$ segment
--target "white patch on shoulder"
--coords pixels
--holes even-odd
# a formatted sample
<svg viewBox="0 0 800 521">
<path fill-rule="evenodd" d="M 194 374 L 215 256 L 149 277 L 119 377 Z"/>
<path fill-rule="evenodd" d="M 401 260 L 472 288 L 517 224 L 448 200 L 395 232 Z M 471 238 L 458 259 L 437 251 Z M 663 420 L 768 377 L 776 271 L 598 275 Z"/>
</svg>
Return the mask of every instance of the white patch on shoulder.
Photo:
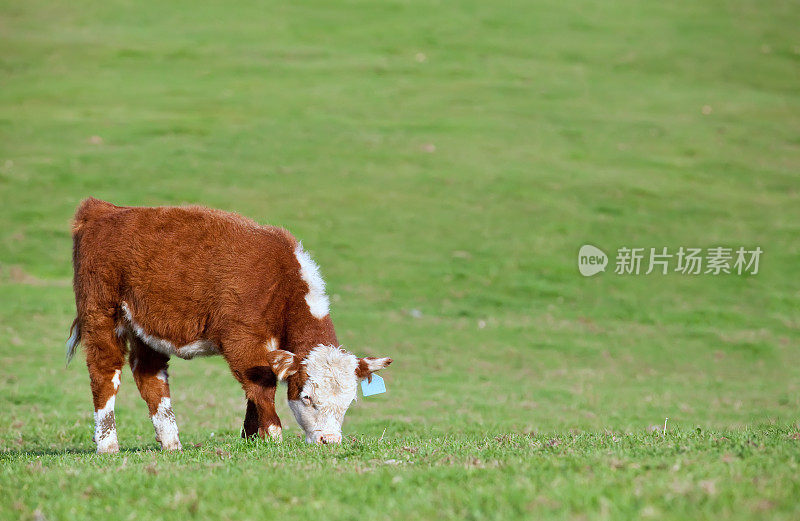
<svg viewBox="0 0 800 521">
<path fill-rule="evenodd" d="M 265 347 L 267 351 L 273 351 L 278 349 L 278 339 L 274 337 L 272 337 L 265 343 Z"/>
<path fill-rule="evenodd" d="M 115 370 L 115 372 L 111 380 L 114 387 L 115 392 L 117 391 L 120 385 L 120 380 L 121 370 Z"/>
<path fill-rule="evenodd" d="M 147 334 L 141 326 L 134 319 L 129 307 L 126 302 L 122 302 L 121 307 L 126 319 L 136 335 L 146 344 L 153 349 L 168 356 L 174 355 L 187 360 L 199 356 L 210 356 L 220 354 L 218 346 L 210 340 L 204 339 L 200 339 L 180 347 L 176 347 L 175 344 L 168 340 Z"/>
<path fill-rule="evenodd" d="M 318 265 L 314 262 L 309 253 L 304 250 L 301 243 L 299 241 L 296 247 L 294 253 L 300 265 L 300 272 L 301 278 L 305 281 L 308 286 L 309 290 L 305 297 L 306 302 L 312 315 L 319 319 L 323 318 L 329 314 L 329 299 L 325 292 L 325 283 L 320 273 Z"/>
<path fill-rule="evenodd" d="M 97 453 L 111 453 L 118 452 L 119 448 L 114 415 L 115 395 L 112 395 L 103 408 L 96 410 L 94 414 L 95 424 L 94 440 L 97 445 Z"/>
<path fill-rule="evenodd" d="M 156 412 L 151 418 L 154 426 L 157 441 L 159 441 L 163 450 L 181 450 L 181 446 L 178 434 L 178 429 L 174 414 L 171 407 L 171 401 L 169 397 L 162 397 Z"/>
</svg>

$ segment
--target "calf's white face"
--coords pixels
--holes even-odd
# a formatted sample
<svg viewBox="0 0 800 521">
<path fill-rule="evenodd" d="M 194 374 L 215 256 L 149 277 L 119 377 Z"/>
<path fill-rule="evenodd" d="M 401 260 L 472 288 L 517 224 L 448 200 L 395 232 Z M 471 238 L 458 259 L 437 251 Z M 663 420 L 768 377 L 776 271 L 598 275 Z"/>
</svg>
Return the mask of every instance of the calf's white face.
<svg viewBox="0 0 800 521">
<path fill-rule="evenodd" d="M 298 423 L 304 431 L 307 443 L 340 443 L 342 436 L 342 425 L 346 411 L 355 399 L 359 380 L 386 366 L 392 361 L 388 358 L 372 358 L 360 359 L 338 347 L 319 345 L 313 349 L 301 363 L 305 366 L 306 380 L 299 394 L 299 399 L 289 400 L 289 405 Z"/>
</svg>

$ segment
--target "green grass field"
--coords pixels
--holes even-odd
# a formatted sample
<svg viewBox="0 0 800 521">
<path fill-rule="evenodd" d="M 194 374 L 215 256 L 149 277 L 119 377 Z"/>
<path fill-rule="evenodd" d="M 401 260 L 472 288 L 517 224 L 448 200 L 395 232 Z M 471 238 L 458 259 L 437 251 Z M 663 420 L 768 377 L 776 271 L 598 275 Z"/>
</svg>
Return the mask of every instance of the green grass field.
<svg viewBox="0 0 800 521">
<path fill-rule="evenodd" d="M 797 519 L 800 515 L 800 279 L 797 274 L 800 251 L 800 11 L 793 1 L 633 2 L 354 0 L 341 2 L 1 1 L 0 27 L 0 519 L 513 519 Z M 73 315 L 69 222 L 77 202 L 90 195 L 126 205 L 201 203 L 289 228 L 312 251 L 328 283 L 339 340 L 359 355 L 390 355 L 396 362 L 384 372 L 388 394 L 362 399 L 347 414 L 342 447 L 306 447 L 280 390 L 285 443 L 242 442 L 243 394 L 221 358 L 172 362 L 172 398 L 185 449 L 181 454 L 160 453 L 147 412 L 126 368 L 116 408 L 121 454 L 94 455 L 91 395 L 82 355 L 65 370 L 63 347 Z M 619 247 L 762 247 L 758 275 L 579 275 L 576 251 L 588 242 L 613 255 Z"/>
</svg>

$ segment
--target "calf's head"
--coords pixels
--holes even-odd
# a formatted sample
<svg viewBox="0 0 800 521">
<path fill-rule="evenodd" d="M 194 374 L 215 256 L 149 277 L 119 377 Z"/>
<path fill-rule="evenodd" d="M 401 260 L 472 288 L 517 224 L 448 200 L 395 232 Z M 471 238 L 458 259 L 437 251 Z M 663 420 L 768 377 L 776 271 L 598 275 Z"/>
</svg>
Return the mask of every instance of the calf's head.
<svg viewBox="0 0 800 521">
<path fill-rule="evenodd" d="M 347 410 L 356 397 L 357 384 L 360 380 L 371 377 L 372 373 L 386 367 L 392 362 L 392 358 L 359 358 L 339 347 L 319 345 L 311 350 L 305 358 L 301 359 L 292 353 L 281 350 L 272 351 L 271 362 L 273 370 L 279 379 L 287 381 L 289 405 L 298 423 L 304 431 L 307 443 L 341 443 L 341 427 Z"/>
</svg>

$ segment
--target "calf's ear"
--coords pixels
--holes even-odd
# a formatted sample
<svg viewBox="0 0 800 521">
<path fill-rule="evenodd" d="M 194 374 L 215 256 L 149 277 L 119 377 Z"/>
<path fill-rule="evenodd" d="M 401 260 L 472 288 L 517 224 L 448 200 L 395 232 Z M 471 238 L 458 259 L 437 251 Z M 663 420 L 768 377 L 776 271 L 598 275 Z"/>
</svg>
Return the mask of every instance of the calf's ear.
<svg viewBox="0 0 800 521">
<path fill-rule="evenodd" d="M 292 353 L 284 350 L 276 349 L 268 353 L 267 358 L 274 373 L 279 380 L 283 380 L 296 373 L 299 369 L 299 358 Z"/>
<path fill-rule="evenodd" d="M 368 357 L 358 359 L 358 365 L 356 369 L 356 376 L 360 379 L 367 378 L 370 382 L 372 373 L 384 368 L 391 364 L 393 360 L 387 357 L 382 358 Z"/>
</svg>

